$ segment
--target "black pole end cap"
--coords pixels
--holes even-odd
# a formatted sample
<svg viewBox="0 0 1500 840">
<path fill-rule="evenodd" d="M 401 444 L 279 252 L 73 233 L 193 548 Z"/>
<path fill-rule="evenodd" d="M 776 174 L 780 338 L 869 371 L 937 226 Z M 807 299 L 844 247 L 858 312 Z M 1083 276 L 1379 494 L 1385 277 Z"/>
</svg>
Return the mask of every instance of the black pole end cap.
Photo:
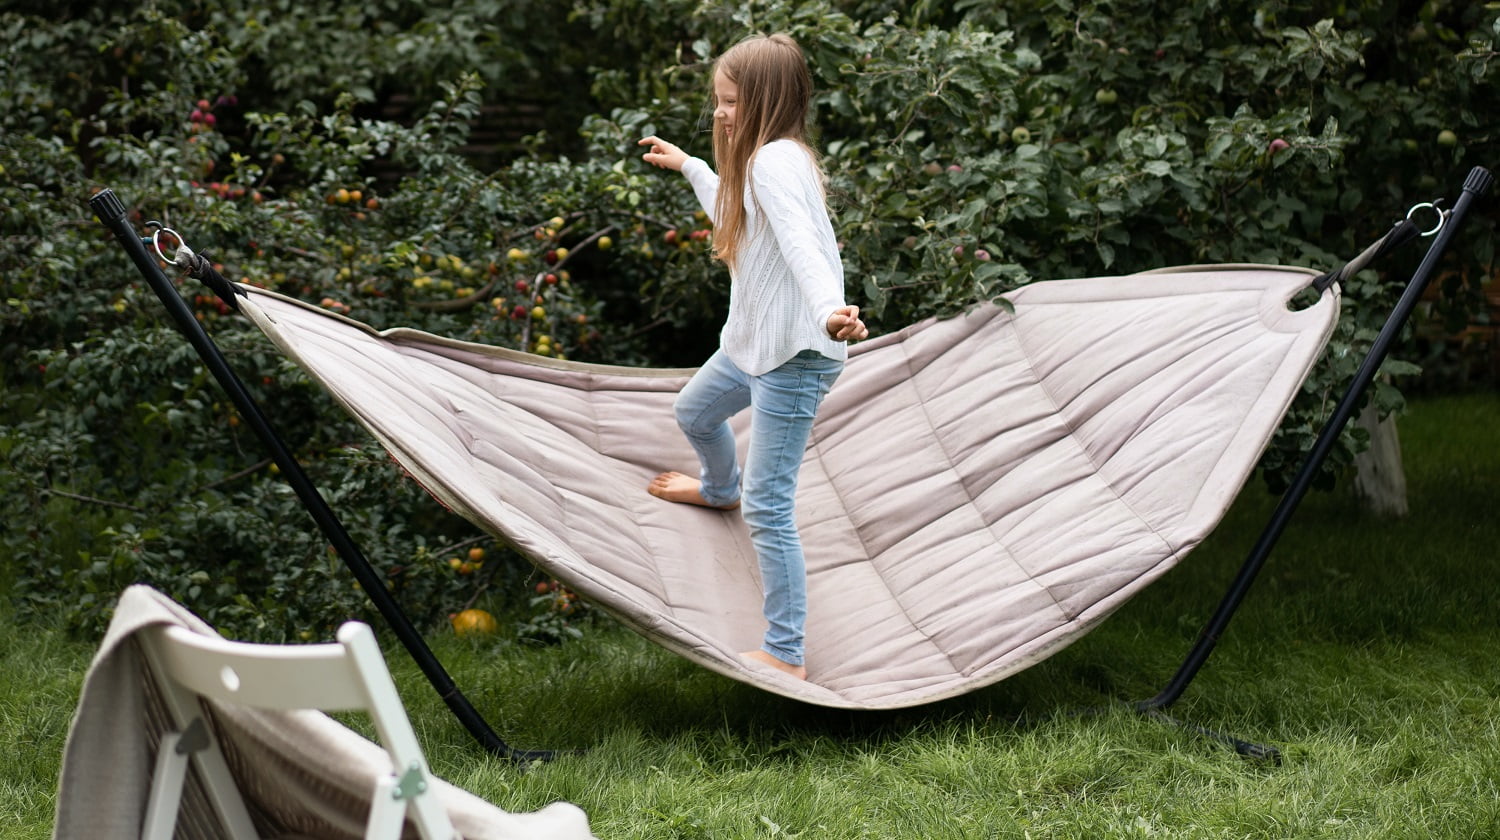
<svg viewBox="0 0 1500 840">
<path fill-rule="evenodd" d="M 107 224 L 117 221 L 125 217 L 126 209 L 123 203 L 112 189 L 106 188 L 101 190 L 90 198 L 89 204 L 101 221 Z"/>
<path fill-rule="evenodd" d="M 1470 172 L 1463 187 L 1464 191 L 1470 191 L 1478 195 L 1484 194 L 1494 182 L 1494 176 L 1484 167 L 1475 166 Z"/>
</svg>

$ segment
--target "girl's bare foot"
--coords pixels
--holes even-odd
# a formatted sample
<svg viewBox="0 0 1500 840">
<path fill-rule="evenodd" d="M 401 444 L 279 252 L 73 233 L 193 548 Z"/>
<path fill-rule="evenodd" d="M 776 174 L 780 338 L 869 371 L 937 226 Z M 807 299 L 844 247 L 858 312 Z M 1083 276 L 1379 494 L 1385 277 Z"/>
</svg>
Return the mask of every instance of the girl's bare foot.
<svg viewBox="0 0 1500 840">
<path fill-rule="evenodd" d="M 740 504 L 739 500 L 727 505 L 710 505 L 701 494 L 701 483 L 699 479 L 677 472 L 665 472 L 655 477 L 647 489 L 650 494 L 668 501 L 691 504 L 722 510 L 732 510 L 738 508 Z"/>
<path fill-rule="evenodd" d="M 757 649 L 750 651 L 743 652 L 739 655 L 745 659 L 770 666 L 797 679 L 807 680 L 807 671 L 805 666 L 788 664 L 765 651 Z"/>
</svg>

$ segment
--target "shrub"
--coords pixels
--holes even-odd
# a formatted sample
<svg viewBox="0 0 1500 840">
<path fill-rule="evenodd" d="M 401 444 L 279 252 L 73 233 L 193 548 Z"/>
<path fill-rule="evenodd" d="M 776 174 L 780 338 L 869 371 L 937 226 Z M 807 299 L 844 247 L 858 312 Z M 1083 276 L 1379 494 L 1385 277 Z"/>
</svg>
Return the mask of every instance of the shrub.
<svg viewBox="0 0 1500 840">
<path fill-rule="evenodd" d="M 851 290 L 866 304 L 876 330 L 956 309 L 1033 279 L 1123 273 L 1173 264 L 1257 262 L 1336 268 L 1380 235 L 1415 203 L 1455 194 L 1470 166 L 1494 158 L 1496 131 L 1494 62 L 1500 11 L 1471 5 L 1429 4 L 1405 27 L 1394 3 L 1343 4 L 1332 19 L 1317 4 L 1188 3 L 1168 10 L 1143 2 L 983 4 L 920 5 L 904 19 L 881 3 L 847 4 L 856 12 L 885 14 L 874 21 L 829 13 L 825 4 L 780 4 L 759 12 L 656 17 L 644 10 L 668 5 L 644 0 L 634 5 L 589 6 L 598 22 L 617 20 L 622 49 L 652 56 L 651 44 L 678 45 L 674 56 L 653 53 L 672 86 L 645 68 L 635 77 L 633 97 L 652 103 L 675 136 L 690 136 L 693 113 L 676 104 L 706 88 L 706 58 L 752 27 L 789 30 L 806 47 L 819 90 L 818 111 Z M 1326 355 L 1262 462 L 1261 473 L 1275 488 L 1285 484 L 1390 310 L 1415 259 L 1409 255 L 1362 274 L 1344 288 L 1345 315 Z M 1454 325 L 1476 310 L 1481 280 L 1493 275 L 1495 211 L 1492 203 L 1481 210 L 1448 265 L 1445 312 Z M 1324 487 L 1350 464 L 1364 432 L 1350 428 L 1322 474 Z M 1400 392 L 1383 381 L 1372 394 L 1382 415 L 1400 407 Z M 1388 376 L 1411 377 L 1416 367 L 1395 357 L 1384 368 Z M 666 20 L 671 33 L 640 34 L 640 20 Z M 618 71 L 608 78 L 611 92 L 630 89 Z"/>
<path fill-rule="evenodd" d="M 0 13 L 0 260 L 6 265 L 0 351 L 0 490 L 21 504 L 0 530 L 16 593 L 29 609 L 63 611 L 77 626 L 96 631 L 118 587 L 149 579 L 238 634 L 276 638 L 321 631 L 367 608 L 186 346 L 84 206 L 90 189 L 111 185 L 136 209 L 135 224 L 159 218 L 239 280 L 291 294 L 382 327 L 402 325 L 547 355 L 626 364 L 695 365 L 712 348 L 725 301 L 725 276 L 692 233 L 707 226 L 685 185 L 639 163 L 635 139 L 660 132 L 707 156 L 702 126 L 709 60 L 750 30 L 790 30 L 807 49 L 818 92 L 816 116 L 850 288 L 877 332 L 964 307 L 1035 279 L 1127 272 L 1177 263 L 1258 261 L 1331 267 L 1360 250 L 1412 204 L 1450 193 L 1471 164 L 1495 161 L 1497 10 L 1476 4 L 1425 3 L 1413 19 L 1393 2 L 1254 4 L 1200 0 L 1170 8 L 1135 1 L 895 4 L 881 0 L 724 6 L 665 0 L 507 5 L 471 0 L 432 5 L 390 0 L 355 7 L 234 1 L 215 5 L 166 2 L 143 8 L 18 4 Z M 410 611 L 433 624 L 482 587 L 518 588 L 527 564 L 494 551 L 482 574 L 455 574 L 448 551 L 487 539 L 431 503 L 325 396 L 202 289 L 183 285 L 182 292 Z M 1388 309 L 1407 255 L 1345 287 L 1347 318 L 1261 465 L 1268 482 L 1286 480 Z M 1440 316 L 1459 324 L 1478 304 L 1478 280 L 1493 274 L 1494 204 L 1488 204 L 1448 260 Z M 473 127 L 524 101 L 544 127 L 516 146 L 476 145 Z M 1324 475 L 1331 481 L 1361 444 L 1351 429 Z M 1384 384 L 1374 396 L 1383 411 L 1399 407 L 1401 392 Z"/>
</svg>

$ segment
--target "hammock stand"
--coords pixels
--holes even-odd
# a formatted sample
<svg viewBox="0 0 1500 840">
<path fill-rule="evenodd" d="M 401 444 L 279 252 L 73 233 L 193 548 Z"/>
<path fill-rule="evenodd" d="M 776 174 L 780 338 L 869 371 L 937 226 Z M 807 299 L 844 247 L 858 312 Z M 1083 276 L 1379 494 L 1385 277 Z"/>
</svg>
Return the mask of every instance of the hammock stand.
<svg viewBox="0 0 1500 840">
<path fill-rule="evenodd" d="M 498 736 L 457 687 L 304 472 L 148 250 L 154 240 L 132 231 L 123 202 L 108 188 L 94 195 L 89 204 L 103 225 L 114 234 L 188 340 L 267 449 L 324 534 L 436 690 L 466 729 L 491 754 L 521 763 L 549 759 L 553 751 L 514 749 Z M 1478 166 L 1471 171 L 1452 210 L 1437 210 L 1441 220 L 1426 254 L 1262 534 L 1176 674 L 1156 697 L 1133 704 L 1136 710 L 1192 730 L 1234 748 L 1240 755 L 1280 762 L 1279 752 L 1273 747 L 1258 745 L 1170 719 L 1163 712 L 1181 696 L 1208 658 L 1290 520 L 1341 431 L 1357 409 L 1386 355 L 1410 316 L 1473 201 L 1489 189 L 1494 177 Z M 1419 235 L 1409 216 L 1343 268 L 1320 277 L 1313 285 L 1321 291 L 1363 269 L 1369 262 Z M 245 294 L 216 272 L 207 258 L 179 249 L 178 267 L 207 285 L 229 306 L 239 311 L 237 296 Z"/>
</svg>

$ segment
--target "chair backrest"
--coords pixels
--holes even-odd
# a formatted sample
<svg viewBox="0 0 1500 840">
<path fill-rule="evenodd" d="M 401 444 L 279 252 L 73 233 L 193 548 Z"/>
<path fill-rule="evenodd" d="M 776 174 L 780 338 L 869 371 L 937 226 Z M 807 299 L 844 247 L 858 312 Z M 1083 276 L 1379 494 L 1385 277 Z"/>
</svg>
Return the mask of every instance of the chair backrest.
<svg viewBox="0 0 1500 840">
<path fill-rule="evenodd" d="M 229 835 L 237 840 L 257 837 L 246 807 L 218 746 L 208 734 L 198 697 L 219 703 L 278 710 L 368 711 L 395 770 L 377 779 L 365 838 L 397 838 L 409 811 L 424 840 L 447 840 L 456 836 L 449 817 L 434 795 L 424 795 L 432 788 L 430 772 L 369 625 L 351 621 L 340 628 L 337 643 L 281 646 L 235 642 L 177 627 L 159 627 L 141 635 L 147 657 L 174 725 L 160 745 L 142 836 L 148 840 L 171 840 L 188 764 L 191 759 Z"/>
</svg>

